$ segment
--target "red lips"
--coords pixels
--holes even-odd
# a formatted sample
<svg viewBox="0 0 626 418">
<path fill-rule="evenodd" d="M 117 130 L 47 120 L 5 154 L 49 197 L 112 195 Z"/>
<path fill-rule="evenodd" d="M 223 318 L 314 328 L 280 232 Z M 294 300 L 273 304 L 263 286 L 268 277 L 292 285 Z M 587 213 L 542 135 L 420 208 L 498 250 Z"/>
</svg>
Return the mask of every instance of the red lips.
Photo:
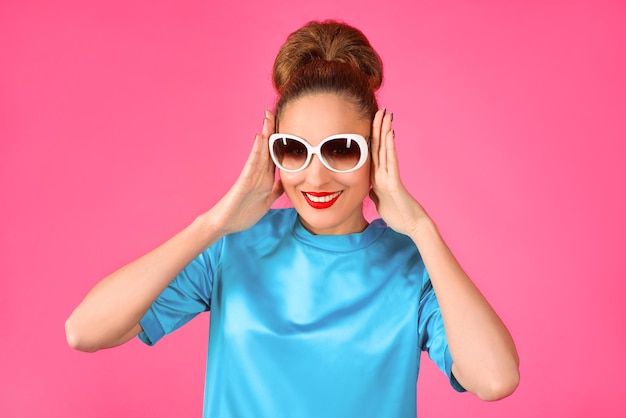
<svg viewBox="0 0 626 418">
<path fill-rule="evenodd" d="M 341 191 L 339 192 L 301 192 L 304 196 L 305 200 L 309 205 L 315 209 L 326 209 L 332 206 L 338 199 L 341 195 Z M 334 196 L 332 195 L 337 195 L 331 199 L 327 201 L 313 201 L 309 196 L 317 198 L 321 198 L 329 196 Z"/>
</svg>

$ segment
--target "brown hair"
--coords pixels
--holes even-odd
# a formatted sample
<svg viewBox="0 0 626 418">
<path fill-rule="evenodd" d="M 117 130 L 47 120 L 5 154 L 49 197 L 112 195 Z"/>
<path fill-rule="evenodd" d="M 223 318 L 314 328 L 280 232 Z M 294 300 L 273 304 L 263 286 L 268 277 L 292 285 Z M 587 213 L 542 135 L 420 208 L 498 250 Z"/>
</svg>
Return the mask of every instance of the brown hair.
<svg viewBox="0 0 626 418">
<path fill-rule="evenodd" d="M 383 76 L 382 61 L 362 32 L 355 28 L 339 21 L 328 20 L 322 22 L 312 21 L 291 34 L 278 52 L 273 69 L 273 84 L 279 96 L 276 108 L 276 116 L 280 116 L 286 104 L 305 95 L 315 93 L 336 93 L 352 101 L 361 115 L 372 120 L 378 108 L 375 92 L 381 87 Z"/>
</svg>

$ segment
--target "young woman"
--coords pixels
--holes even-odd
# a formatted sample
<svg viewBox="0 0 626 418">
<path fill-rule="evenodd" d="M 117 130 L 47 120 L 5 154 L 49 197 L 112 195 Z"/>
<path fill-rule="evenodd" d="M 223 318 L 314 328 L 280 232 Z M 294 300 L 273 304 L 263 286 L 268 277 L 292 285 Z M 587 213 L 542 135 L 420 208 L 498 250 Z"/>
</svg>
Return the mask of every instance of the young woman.
<svg viewBox="0 0 626 418">
<path fill-rule="evenodd" d="M 457 391 L 467 390 L 488 401 L 511 395 L 518 383 L 518 358 L 512 338 L 501 321 L 453 257 L 424 209 L 406 190 L 400 178 L 394 145 L 393 114 L 378 107 L 375 94 L 382 81 L 382 63 L 361 31 L 340 22 L 312 22 L 290 35 L 275 60 L 273 80 L 279 96 L 275 112 L 266 111 L 262 133 L 256 136 L 253 148 L 238 180 L 215 206 L 166 243 L 97 283 L 66 322 L 67 342 L 76 349 L 90 351 L 116 346 L 136 336 L 150 346 L 203 311 L 211 311 L 204 415 L 214 417 L 416 417 L 416 384 L 421 350 L 426 350 Z M 369 194 L 382 218 L 369 224 L 362 213 L 362 203 Z M 271 204 L 284 192 L 294 208 L 270 210 Z M 277 167 L 281 178 L 274 180 Z"/>
</svg>

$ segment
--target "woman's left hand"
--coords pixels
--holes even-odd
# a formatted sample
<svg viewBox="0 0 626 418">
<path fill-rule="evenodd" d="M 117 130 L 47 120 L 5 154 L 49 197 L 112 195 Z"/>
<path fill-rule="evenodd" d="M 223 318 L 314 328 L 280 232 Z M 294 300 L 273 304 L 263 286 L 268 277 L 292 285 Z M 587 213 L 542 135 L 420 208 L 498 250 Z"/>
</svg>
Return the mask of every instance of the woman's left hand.
<svg viewBox="0 0 626 418">
<path fill-rule="evenodd" d="M 411 196 L 402 183 L 399 172 L 397 156 L 395 148 L 395 134 L 392 128 L 393 114 L 381 109 L 376 113 L 373 123 L 371 150 L 372 160 L 371 180 L 372 188 L 370 195 L 375 204 L 379 214 L 389 227 L 400 233 L 407 235 L 412 235 L 416 233 L 420 221 L 429 219 L 423 207 Z"/>
</svg>

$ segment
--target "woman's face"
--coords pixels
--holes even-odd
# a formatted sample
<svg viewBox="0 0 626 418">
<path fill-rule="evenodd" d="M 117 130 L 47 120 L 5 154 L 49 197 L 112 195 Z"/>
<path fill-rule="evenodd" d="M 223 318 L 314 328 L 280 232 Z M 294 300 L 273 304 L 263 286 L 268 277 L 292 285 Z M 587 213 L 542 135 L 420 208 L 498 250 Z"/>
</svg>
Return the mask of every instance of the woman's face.
<svg viewBox="0 0 626 418">
<path fill-rule="evenodd" d="M 329 170 L 322 164 L 317 155 L 313 155 L 309 165 L 301 171 L 293 173 L 280 170 L 280 175 L 285 191 L 298 213 L 302 223 L 313 234 L 345 234 L 361 232 L 366 228 L 367 224 L 362 212 L 362 202 L 369 192 L 370 186 L 370 159 L 360 168 L 355 171 L 347 173 L 337 173 Z M 329 93 L 319 93 L 305 96 L 287 104 L 284 108 L 279 121 L 279 132 L 295 135 L 305 140 L 312 146 L 316 146 L 324 139 L 335 134 L 357 133 L 367 139 L 370 135 L 371 121 L 360 116 L 351 102 L 335 94 Z M 331 198 L 331 202 L 323 202 Z"/>
</svg>

